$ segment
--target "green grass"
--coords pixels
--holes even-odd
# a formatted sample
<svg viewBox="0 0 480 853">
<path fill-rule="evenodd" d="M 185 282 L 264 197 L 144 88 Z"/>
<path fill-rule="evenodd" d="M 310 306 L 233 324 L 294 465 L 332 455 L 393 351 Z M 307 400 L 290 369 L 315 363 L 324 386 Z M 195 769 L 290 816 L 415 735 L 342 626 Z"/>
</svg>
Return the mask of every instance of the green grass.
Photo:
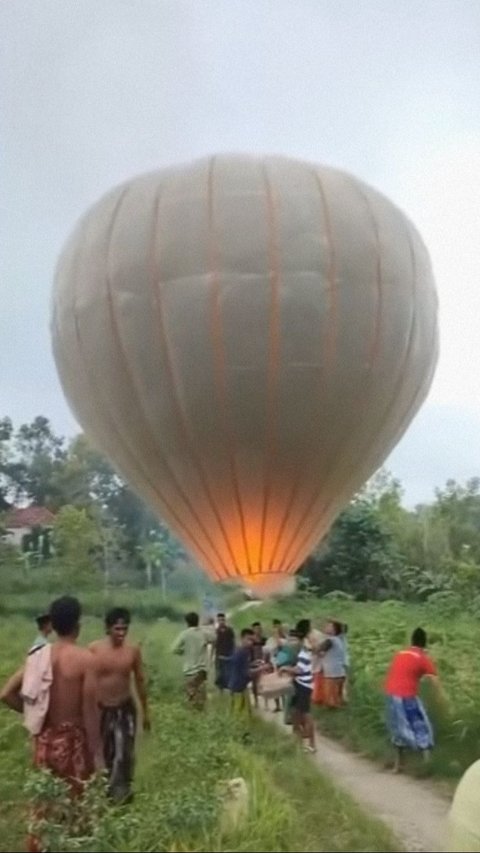
<svg viewBox="0 0 480 853">
<path fill-rule="evenodd" d="M 117 588 L 103 590 L 86 591 L 80 594 L 85 611 L 94 616 L 101 618 L 107 608 L 120 604 L 128 604 L 136 618 L 143 621 L 150 621 L 160 618 L 166 618 L 172 621 L 180 621 L 184 612 L 192 605 L 191 601 L 178 598 L 170 598 L 165 602 L 159 589 L 148 589 L 136 590 Z M 50 602 L 58 593 L 46 593 L 36 589 L 33 593 L 18 592 L 4 596 L 0 600 L 0 617 L 18 616 L 20 615 L 32 620 L 47 609 Z"/>
<path fill-rule="evenodd" d="M 370 603 L 366 604 L 340 600 L 328 602 L 312 598 L 299 598 L 269 604 L 239 615 L 239 624 L 260 618 L 268 626 L 273 616 L 280 616 L 290 625 L 303 616 L 311 617 L 315 625 L 321 627 L 325 619 L 332 616 L 348 623 L 351 660 L 351 677 L 348 708 L 337 712 L 318 710 L 318 722 L 323 733 L 337 738 L 351 748 L 387 765 L 393 758 L 385 728 L 382 686 L 388 666 L 394 653 L 407 644 L 413 629 L 421 624 L 430 636 L 430 652 L 437 663 L 441 679 L 448 698 L 448 708 L 442 707 L 425 684 L 422 693 L 434 725 L 437 743 L 430 766 L 412 756 L 409 761 L 409 771 L 418 776 L 428 775 L 447 780 L 455 781 L 480 753 L 480 660 L 478 653 L 480 642 L 480 626 L 472 617 L 443 611 L 440 607 L 404 605 L 398 602 Z"/>
<path fill-rule="evenodd" d="M 1 579 L 0 616 L 21 615 L 31 619 L 44 612 L 53 599 L 63 594 L 74 594 L 80 596 L 86 612 L 101 618 L 107 607 L 126 602 L 138 620 L 149 621 L 164 617 L 176 622 L 186 610 L 199 608 L 199 601 L 206 593 L 218 608 L 229 609 L 243 602 L 245 598 L 243 590 L 236 584 L 215 584 L 198 582 L 186 573 L 182 584 L 182 570 L 177 570 L 167 585 L 167 601 L 158 586 L 147 588 L 134 586 L 128 581 L 122 583 L 118 581 L 105 588 L 99 575 L 95 586 L 82 587 L 75 569 L 70 566 L 65 574 L 65 565 L 55 560 L 50 561 L 47 566 L 27 568 L 18 561 L 2 561 L 2 555 L 0 550 L 0 575 Z M 136 573 L 136 581 L 140 584 L 143 579 L 142 573 L 130 572 L 130 580 Z"/>
<path fill-rule="evenodd" d="M 142 642 L 147 665 L 152 703 L 153 731 L 140 739 L 135 804 L 120 814 L 99 808 L 92 837 L 78 847 L 63 839 L 63 850 L 130 851 L 315 851 L 393 851 L 399 849 L 386 828 L 360 811 L 347 796 L 337 791 L 298 750 L 292 739 L 281 735 L 259 720 L 253 726 L 251 744 L 243 745 L 242 728 L 229 717 L 228 702 L 213 700 L 206 714 L 194 714 L 184 707 L 181 695 L 180 662 L 169 655 L 168 645 L 177 628 L 170 623 L 138 623 L 132 629 L 133 635 Z M 23 785 L 30 758 L 30 748 L 20 723 L 11 712 L 0 710 L 0 746 L 2 758 L 0 781 L 0 851 L 22 850 L 26 809 Z M 244 776 L 252 796 L 249 817 L 240 829 L 227 836 L 221 833 L 219 783 L 235 776 Z M 23 617 L 8 617 L 0 622 L 0 675 L 2 679 L 19 664 L 32 636 L 32 624 Z M 101 624 L 93 617 L 84 620 L 82 639 L 88 641 L 101 631 Z"/>
</svg>

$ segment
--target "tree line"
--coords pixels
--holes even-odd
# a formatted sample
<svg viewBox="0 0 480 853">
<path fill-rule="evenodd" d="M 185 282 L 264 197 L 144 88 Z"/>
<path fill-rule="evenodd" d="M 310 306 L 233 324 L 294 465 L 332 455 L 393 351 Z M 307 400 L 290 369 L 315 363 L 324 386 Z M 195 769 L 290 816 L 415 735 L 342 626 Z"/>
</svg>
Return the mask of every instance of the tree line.
<svg viewBox="0 0 480 853">
<path fill-rule="evenodd" d="M 71 574 L 76 586 L 89 585 L 101 580 L 105 583 L 123 583 L 134 585 L 163 584 L 174 569 L 189 569 L 187 555 L 162 521 L 153 516 L 145 505 L 115 472 L 104 457 L 93 448 L 82 434 L 69 441 L 56 434 L 47 418 L 39 415 L 32 422 L 15 429 L 10 418 L 0 419 L 0 567 L 12 566 L 18 556 L 9 544 L 6 534 L 9 515 L 13 506 L 34 505 L 44 507 L 56 515 L 52 532 L 46 548 L 42 531 L 34 529 L 22 542 L 22 565 L 29 570 L 30 581 L 36 568 L 61 569 L 63 576 Z"/>
<path fill-rule="evenodd" d="M 62 573 L 70 570 L 77 584 L 102 579 L 106 584 L 122 582 L 135 585 L 164 584 L 169 577 L 198 586 L 201 576 L 163 522 L 152 515 L 149 510 L 82 434 L 68 441 L 64 437 L 56 435 L 47 417 L 39 416 L 15 429 L 10 418 L 0 419 L 0 570 L 18 559 L 3 533 L 11 505 L 33 504 L 47 508 L 56 514 L 51 541 L 39 551 L 37 530 L 23 544 L 22 564 L 29 570 L 61 562 Z M 436 490 L 432 502 L 409 509 L 405 507 L 401 482 L 383 469 L 372 478 L 336 520 L 328 536 L 309 557 L 300 571 L 303 584 L 318 595 L 341 593 L 363 600 L 390 599 L 421 601 L 434 598 L 463 601 L 470 606 L 480 600 L 480 478 L 476 477 L 463 484 L 451 480 Z"/>
<path fill-rule="evenodd" d="M 403 491 L 400 481 L 383 469 L 373 477 L 336 520 L 327 538 L 310 557 L 303 568 L 303 575 L 320 594 L 338 591 L 350 594 L 361 600 L 375 600 L 398 599 L 408 601 L 445 600 L 463 602 L 480 607 L 480 478 L 474 477 L 463 485 L 449 479 L 444 488 L 436 488 L 433 502 L 408 509 L 403 505 Z"/>
</svg>

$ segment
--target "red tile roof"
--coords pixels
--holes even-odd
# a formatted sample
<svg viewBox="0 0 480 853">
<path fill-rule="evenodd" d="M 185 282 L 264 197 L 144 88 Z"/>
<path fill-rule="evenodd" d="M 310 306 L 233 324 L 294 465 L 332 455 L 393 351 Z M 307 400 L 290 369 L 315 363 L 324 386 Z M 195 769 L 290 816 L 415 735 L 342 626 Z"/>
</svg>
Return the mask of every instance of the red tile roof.
<svg viewBox="0 0 480 853">
<path fill-rule="evenodd" d="M 29 507 L 13 509 L 7 516 L 5 523 L 6 529 L 27 528 L 31 528 L 37 526 L 51 526 L 55 520 L 55 516 L 45 507 L 31 506 Z"/>
</svg>

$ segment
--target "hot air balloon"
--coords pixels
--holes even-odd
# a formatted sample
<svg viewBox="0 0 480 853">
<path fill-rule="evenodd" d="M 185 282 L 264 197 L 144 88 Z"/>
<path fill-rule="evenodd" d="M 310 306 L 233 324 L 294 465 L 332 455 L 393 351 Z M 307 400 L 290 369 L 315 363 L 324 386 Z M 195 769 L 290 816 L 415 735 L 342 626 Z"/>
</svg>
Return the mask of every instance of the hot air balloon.
<svg viewBox="0 0 480 853">
<path fill-rule="evenodd" d="M 53 350 L 65 396 L 87 435 L 146 502 L 165 519 L 213 580 L 241 580 L 246 586 L 268 592 L 280 589 L 328 530 L 335 517 L 361 485 L 378 468 L 400 438 L 428 392 L 438 355 L 437 303 L 429 256 L 418 234 L 407 218 L 381 194 L 341 171 L 281 157 L 219 156 L 137 177 L 108 193 L 81 220 L 60 257 L 54 287 L 52 325 Z"/>
</svg>

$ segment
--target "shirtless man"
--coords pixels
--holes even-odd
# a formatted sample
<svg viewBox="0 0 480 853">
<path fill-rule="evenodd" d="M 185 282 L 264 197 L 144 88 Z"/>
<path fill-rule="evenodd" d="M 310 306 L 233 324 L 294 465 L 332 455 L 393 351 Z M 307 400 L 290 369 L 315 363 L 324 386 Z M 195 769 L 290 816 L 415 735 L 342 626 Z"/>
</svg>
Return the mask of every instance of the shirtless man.
<svg viewBox="0 0 480 853">
<path fill-rule="evenodd" d="M 143 728 L 149 730 L 150 726 L 141 652 L 139 647 L 128 644 L 126 640 L 131 618 L 129 611 L 123 608 L 113 608 L 106 615 L 105 622 L 107 637 L 90 645 L 90 649 L 94 656 L 97 681 L 97 694 L 101 717 L 100 726 L 104 760 L 109 776 L 109 793 L 115 800 L 124 802 L 131 799 L 131 786 L 133 779 L 136 726 L 136 706 L 132 696 L 131 683 L 133 674 L 138 697 L 143 711 Z"/>
<path fill-rule="evenodd" d="M 57 640 L 51 647 L 52 682 L 50 687 L 48 709 L 39 734 L 34 739 L 34 766 L 48 770 L 68 783 L 73 793 L 81 793 L 82 783 L 89 779 L 93 772 L 100 746 L 93 656 L 88 650 L 79 648 L 76 644 L 80 628 L 81 606 L 76 598 L 64 597 L 53 602 L 50 609 L 52 626 L 57 635 Z M 20 714 L 23 710 L 22 687 L 24 667 L 9 680 L 0 693 L 0 700 Z M 28 851 L 42 850 L 41 843 L 37 838 L 29 837 Z M 31 655 L 41 654 L 41 650 L 32 650 Z"/>
</svg>

